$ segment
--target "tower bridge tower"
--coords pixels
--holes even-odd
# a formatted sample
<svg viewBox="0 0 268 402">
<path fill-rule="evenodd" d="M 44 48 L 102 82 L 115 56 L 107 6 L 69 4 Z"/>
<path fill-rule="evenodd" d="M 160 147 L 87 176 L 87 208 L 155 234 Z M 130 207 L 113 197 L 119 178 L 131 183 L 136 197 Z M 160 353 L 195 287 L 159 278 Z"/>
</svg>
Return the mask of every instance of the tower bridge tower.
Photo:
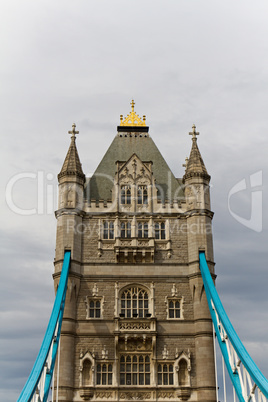
<svg viewBox="0 0 268 402">
<path fill-rule="evenodd" d="M 76 126 L 71 129 L 71 143 L 59 176 L 59 206 L 56 212 L 57 231 L 54 280 L 55 290 L 58 284 L 65 250 L 71 250 L 71 264 L 61 336 L 59 359 L 59 370 L 55 376 L 54 385 L 59 384 L 58 401 L 78 401 L 190 401 L 215 402 L 216 396 L 212 324 L 199 267 L 199 249 L 205 250 L 208 263 L 213 274 L 214 268 L 211 223 L 213 215 L 210 208 L 209 177 L 197 145 L 197 133 L 194 125 L 192 131 L 192 148 L 185 165 L 185 173 L 182 179 L 176 179 L 150 136 L 144 115 L 142 119 L 135 113 L 133 100 L 130 114 L 125 118 L 121 115 L 116 135 L 92 177 L 86 180 L 76 146 Z"/>
</svg>

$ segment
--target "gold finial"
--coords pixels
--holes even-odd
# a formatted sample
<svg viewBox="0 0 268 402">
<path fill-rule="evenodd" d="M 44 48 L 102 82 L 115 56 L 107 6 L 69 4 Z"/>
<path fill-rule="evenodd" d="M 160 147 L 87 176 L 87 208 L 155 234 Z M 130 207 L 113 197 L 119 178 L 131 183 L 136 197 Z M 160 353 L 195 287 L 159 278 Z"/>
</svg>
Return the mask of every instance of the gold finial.
<svg viewBox="0 0 268 402">
<path fill-rule="evenodd" d="M 146 126 L 145 120 L 146 118 L 147 117 L 143 116 L 143 121 L 139 116 L 139 115 L 135 113 L 134 108 L 135 103 L 133 99 L 130 104 L 131 106 L 131 111 L 124 120 L 123 117 L 123 115 L 120 115 L 120 126 Z"/>
<path fill-rule="evenodd" d="M 76 125 L 74 122 L 72 125 L 72 130 L 67 132 L 70 134 L 72 134 L 71 139 L 76 138 L 75 135 L 75 134 L 79 134 L 79 131 L 75 131 Z"/>
<path fill-rule="evenodd" d="M 195 136 L 199 135 L 199 132 L 196 132 L 196 127 L 194 123 L 192 127 L 193 131 L 188 133 L 190 134 L 188 135 L 192 135 L 192 140 L 196 140 L 197 137 Z"/>
</svg>

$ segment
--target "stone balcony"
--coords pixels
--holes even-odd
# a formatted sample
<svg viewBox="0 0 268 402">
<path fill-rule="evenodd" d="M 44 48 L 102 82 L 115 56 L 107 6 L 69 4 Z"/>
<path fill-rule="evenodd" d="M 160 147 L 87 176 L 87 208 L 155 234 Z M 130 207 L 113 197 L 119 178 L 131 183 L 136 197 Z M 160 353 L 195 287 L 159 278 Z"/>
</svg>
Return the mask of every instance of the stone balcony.
<svg viewBox="0 0 268 402">
<path fill-rule="evenodd" d="M 131 351 L 135 350 L 151 352 L 153 351 L 156 340 L 156 319 L 154 318 L 143 319 L 135 318 L 128 318 L 124 319 L 120 318 L 115 318 L 115 334 L 117 341 L 117 347 L 119 351 Z"/>
<path fill-rule="evenodd" d="M 156 320 L 157 319 L 149 317 L 151 318 L 123 318 L 115 319 L 115 331 L 121 334 L 145 333 L 155 333 L 156 331 Z"/>
<path fill-rule="evenodd" d="M 112 239 L 108 240 L 100 239 L 98 244 L 99 256 L 101 256 L 104 250 L 114 250 L 116 257 L 116 261 L 122 263 L 154 263 L 155 253 L 158 250 L 162 250 L 167 252 L 169 258 L 171 255 L 171 240 L 157 240 L 154 238 L 120 238 Z"/>
</svg>

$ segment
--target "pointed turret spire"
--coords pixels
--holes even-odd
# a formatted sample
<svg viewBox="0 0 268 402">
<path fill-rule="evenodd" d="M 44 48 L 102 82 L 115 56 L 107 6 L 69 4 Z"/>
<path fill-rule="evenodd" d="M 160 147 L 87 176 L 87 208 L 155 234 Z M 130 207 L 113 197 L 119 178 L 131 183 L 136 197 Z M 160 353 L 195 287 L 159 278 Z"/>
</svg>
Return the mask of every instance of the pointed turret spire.
<svg viewBox="0 0 268 402">
<path fill-rule="evenodd" d="M 197 144 L 197 136 L 200 133 L 196 131 L 196 127 L 194 124 L 192 127 L 193 131 L 188 134 L 193 136 L 192 137 L 192 146 L 189 158 L 185 167 L 186 167 L 184 178 L 185 179 L 189 177 L 195 176 L 199 176 L 205 178 L 209 180 L 210 178 L 207 171 L 201 155 Z"/>
<path fill-rule="evenodd" d="M 85 176 L 83 172 L 81 163 L 79 157 L 75 142 L 76 138 L 75 134 L 77 134 L 80 132 L 75 130 L 76 126 L 74 122 L 71 131 L 68 131 L 69 134 L 71 134 L 71 143 L 64 162 L 61 171 L 58 176 L 58 180 L 59 179 L 67 175 L 67 176 L 74 175 L 72 176 L 77 176 L 83 179 L 84 181 L 85 177 Z"/>
</svg>

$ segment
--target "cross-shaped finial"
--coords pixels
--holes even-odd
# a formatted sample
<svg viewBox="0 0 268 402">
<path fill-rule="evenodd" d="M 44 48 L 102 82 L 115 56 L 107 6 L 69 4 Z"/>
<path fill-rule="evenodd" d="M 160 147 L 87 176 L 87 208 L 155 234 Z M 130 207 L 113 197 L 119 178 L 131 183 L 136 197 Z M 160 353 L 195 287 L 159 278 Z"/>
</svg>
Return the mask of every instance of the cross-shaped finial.
<svg viewBox="0 0 268 402">
<path fill-rule="evenodd" d="M 134 107 L 135 103 L 133 99 L 131 103 L 132 112 L 134 112 Z"/>
<path fill-rule="evenodd" d="M 196 136 L 199 135 L 199 132 L 196 132 L 196 127 L 193 123 L 192 129 L 194 130 L 191 132 L 189 132 L 189 135 L 192 135 L 192 138 L 193 140 L 197 138 Z"/>
<path fill-rule="evenodd" d="M 72 125 L 72 130 L 67 132 L 70 134 L 72 134 L 71 138 L 76 138 L 75 135 L 75 134 L 79 134 L 79 131 L 75 131 L 76 125 L 74 122 Z"/>
</svg>

